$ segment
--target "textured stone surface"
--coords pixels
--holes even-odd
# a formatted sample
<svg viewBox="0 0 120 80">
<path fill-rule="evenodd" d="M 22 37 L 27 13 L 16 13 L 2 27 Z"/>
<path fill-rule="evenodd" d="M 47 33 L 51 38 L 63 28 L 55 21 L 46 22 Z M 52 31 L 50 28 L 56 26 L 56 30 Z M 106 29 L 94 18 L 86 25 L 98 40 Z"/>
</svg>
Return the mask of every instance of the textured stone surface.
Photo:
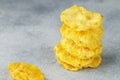
<svg viewBox="0 0 120 80">
<path fill-rule="evenodd" d="M 118 0 L 0 0 L 0 80 L 10 80 L 7 68 L 7 65 L 12 62 L 17 61 L 22 61 L 30 63 L 35 65 L 39 67 L 43 72 L 46 76 L 46 80 L 80 80 L 78 79 L 85 80 L 110 80 L 108 79 L 115 80 L 119 80 L 120 78 L 119 73 L 120 75 L 120 26 L 119 22 L 120 18 L 120 1 Z M 74 4 L 85 7 L 90 10 L 93 11 L 100 12 L 104 17 L 103 27 L 104 25 L 103 46 L 104 46 L 102 56 L 103 60 L 100 66 L 96 69 L 87 69 L 76 72 L 74 72 L 68 71 L 64 69 L 57 63 L 55 59 L 55 55 L 53 51 L 53 47 L 57 44 L 61 37 L 59 30 L 59 26 L 62 24 L 59 19 L 60 13 L 65 9 L 73 5 L 75 5 Z"/>
</svg>

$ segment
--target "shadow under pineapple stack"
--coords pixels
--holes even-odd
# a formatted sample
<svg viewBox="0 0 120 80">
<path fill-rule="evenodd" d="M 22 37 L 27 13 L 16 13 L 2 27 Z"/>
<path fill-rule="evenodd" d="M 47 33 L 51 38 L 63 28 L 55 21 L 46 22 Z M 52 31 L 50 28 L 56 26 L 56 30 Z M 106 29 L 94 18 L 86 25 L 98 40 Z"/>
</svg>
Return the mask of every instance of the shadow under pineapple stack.
<svg viewBox="0 0 120 80">
<path fill-rule="evenodd" d="M 94 68 L 98 67 L 101 62 L 101 58 L 100 55 L 102 51 L 102 44 L 101 40 L 103 32 L 102 23 L 102 18 L 101 14 L 89 11 L 82 7 L 79 7 L 75 5 L 70 8 L 69 8 L 62 12 L 61 16 L 61 20 L 64 24 L 61 26 L 60 31 L 62 35 L 62 38 L 60 42 L 56 45 L 54 49 L 57 57 L 57 61 L 66 69 L 75 71 L 80 69 L 87 68 L 89 67 Z"/>
</svg>

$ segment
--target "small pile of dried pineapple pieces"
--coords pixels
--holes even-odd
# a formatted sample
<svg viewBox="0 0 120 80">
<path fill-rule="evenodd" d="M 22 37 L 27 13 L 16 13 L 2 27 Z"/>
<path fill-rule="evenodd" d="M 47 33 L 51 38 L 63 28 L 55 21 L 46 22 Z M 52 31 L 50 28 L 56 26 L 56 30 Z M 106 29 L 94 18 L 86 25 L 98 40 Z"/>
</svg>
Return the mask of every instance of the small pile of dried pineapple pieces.
<svg viewBox="0 0 120 80">
<path fill-rule="evenodd" d="M 12 62 L 14 63 L 10 63 L 8 67 L 8 68 L 10 72 L 11 77 L 15 80 L 44 80 L 44 74 L 39 70 L 37 66 L 23 62 Z"/>
<path fill-rule="evenodd" d="M 103 32 L 102 22 L 102 18 L 103 18 L 101 14 L 89 11 L 82 7 L 79 7 L 75 5 L 63 11 L 61 15 L 61 20 L 64 24 L 60 27 L 60 31 L 62 35 L 62 38 L 60 42 L 56 45 L 54 49 L 57 57 L 57 61 L 66 69 L 76 71 L 80 69 L 87 68 L 89 67 L 94 68 L 98 67 L 101 62 L 101 58 L 100 55 L 102 51 L 102 44 L 101 40 Z"/>
</svg>

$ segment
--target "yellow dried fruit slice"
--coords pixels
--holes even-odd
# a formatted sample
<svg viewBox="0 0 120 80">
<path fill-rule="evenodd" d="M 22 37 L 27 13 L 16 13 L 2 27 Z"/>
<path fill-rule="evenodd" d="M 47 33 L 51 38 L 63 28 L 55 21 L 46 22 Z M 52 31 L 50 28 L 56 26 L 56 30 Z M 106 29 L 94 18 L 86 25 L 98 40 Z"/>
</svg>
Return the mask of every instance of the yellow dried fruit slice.
<svg viewBox="0 0 120 80">
<path fill-rule="evenodd" d="M 44 75 L 38 68 L 38 67 L 31 64 L 30 64 L 23 62 L 14 62 L 10 64 L 9 63 L 8 67 L 11 77 L 15 80 L 44 80 Z"/>
<path fill-rule="evenodd" d="M 59 42 L 63 45 L 66 44 L 67 47 L 71 47 L 69 46 L 70 45 L 76 45 L 76 46 L 89 48 L 90 49 L 95 49 L 99 46 L 102 46 L 102 42 L 100 41 L 95 41 L 92 43 L 93 42 L 89 43 L 77 42 L 75 42 L 71 39 L 65 38 L 67 37 L 62 37 L 61 41 Z M 67 44 L 70 44 L 68 46 L 67 45 Z"/>
<path fill-rule="evenodd" d="M 99 56 L 95 57 L 94 59 L 90 64 L 82 66 L 77 67 L 69 64 L 63 61 L 59 58 L 57 58 L 58 63 L 62 65 L 65 69 L 69 70 L 76 71 L 81 69 L 90 67 L 91 68 L 96 68 L 100 65 L 101 61 L 101 57 Z"/>
<path fill-rule="evenodd" d="M 73 56 L 69 53 L 64 50 L 60 44 L 58 44 L 54 49 L 56 53 L 57 59 L 58 62 L 66 69 L 75 71 L 81 69 L 89 67 L 94 68 L 99 67 L 97 66 L 101 63 L 101 59 L 99 55 L 91 57 L 91 58 L 84 59 L 80 59 Z"/>
<path fill-rule="evenodd" d="M 60 44 L 58 44 L 55 48 L 56 56 L 63 61 L 73 66 L 74 66 L 78 67 L 87 65 L 91 63 L 91 62 L 95 59 L 93 58 L 97 56 L 94 56 L 90 58 L 84 59 L 80 59 L 71 55 L 71 54 L 64 50 Z"/>
<path fill-rule="evenodd" d="M 68 27 L 69 26 L 64 25 L 62 27 L 61 25 L 60 31 L 62 35 L 63 36 L 73 40 L 73 41 L 77 42 L 78 41 L 82 41 L 80 42 L 87 43 L 85 42 L 89 43 L 93 42 L 97 40 L 98 41 L 100 41 L 102 36 L 103 30 L 101 26 L 97 28 L 93 29 L 89 29 L 85 31 L 77 31 Z"/>
<path fill-rule="evenodd" d="M 102 25 L 102 15 L 98 13 L 89 11 L 89 10 L 84 9 L 86 8 L 76 6 L 76 5 L 73 6 L 65 10 L 61 13 L 61 21 L 68 26 L 72 28 L 74 28 L 78 30 L 78 31 L 82 30 L 86 30 L 92 28 L 96 28 Z"/>
<path fill-rule="evenodd" d="M 64 42 L 62 37 L 62 41 L 60 43 L 66 51 L 70 53 L 72 55 L 78 58 L 83 59 L 89 58 L 95 56 L 100 55 L 102 51 L 102 45 L 98 45 L 95 49 L 92 49 L 88 47 L 82 47 L 77 45 L 74 41 L 70 40 L 64 40 Z"/>
<path fill-rule="evenodd" d="M 60 59 L 58 57 L 57 59 L 58 63 L 62 65 L 65 69 L 69 70 L 76 71 L 81 69 L 90 67 L 91 68 L 96 68 L 100 65 L 101 61 L 102 60 L 100 56 L 99 56 L 95 58 L 94 58 L 93 62 L 92 62 L 88 65 L 76 67 L 67 63 L 66 63 Z"/>
</svg>

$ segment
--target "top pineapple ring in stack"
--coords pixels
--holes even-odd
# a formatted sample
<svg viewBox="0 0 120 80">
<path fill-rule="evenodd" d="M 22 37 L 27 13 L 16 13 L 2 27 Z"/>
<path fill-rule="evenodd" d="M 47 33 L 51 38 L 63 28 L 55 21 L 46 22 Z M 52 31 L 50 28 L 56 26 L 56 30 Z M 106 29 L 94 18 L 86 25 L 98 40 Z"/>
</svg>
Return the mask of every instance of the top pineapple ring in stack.
<svg viewBox="0 0 120 80">
<path fill-rule="evenodd" d="M 73 6 L 72 7 L 65 10 L 61 13 L 61 21 L 65 24 L 71 28 L 78 30 L 76 31 L 87 30 L 92 28 L 96 28 L 102 25 L 102 18 L 103 18 L 101 14 L 89 11 L 82 7 L 79 7 L 75 5 Z"/>
</svg>

